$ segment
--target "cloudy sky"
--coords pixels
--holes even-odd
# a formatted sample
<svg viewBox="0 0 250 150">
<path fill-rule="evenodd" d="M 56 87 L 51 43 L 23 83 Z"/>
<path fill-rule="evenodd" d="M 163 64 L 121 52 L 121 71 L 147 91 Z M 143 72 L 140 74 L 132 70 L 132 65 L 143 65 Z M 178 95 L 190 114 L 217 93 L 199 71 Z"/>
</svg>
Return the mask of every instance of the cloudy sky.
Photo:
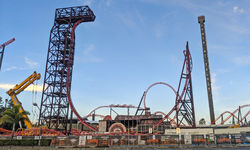
<svg viewBox="0 0 250 150">
<path fill-rule="evenodd" d="M 95 22 L 80 24 L 76 31 L 76 49 L 71 98 L 82 116 L 101 105 L 118 104 L 128 104 L 137 105 L 144 91 L 152 84 L 159 81 L 168 83 L 177 89 L 184 56 L 182 52 L 185 48 L 186 40 L 189 44 L 194 66 L 192 74 L 195 109 L 197 120 L 204 117 L 209 123 L 209 114 L 205 80 L 205 76 L 200 33 L 197 17 L 201 15 L 206 15 L 206 31 L 211 74 L 215 112 L 216 116 L 226 110 L 232 111 L 241 105 L 250 103 L 250 27 L 250 12 L 249 8 L 250 2 L 246 0 L 221 0 L 215 1 L 205 0 L 201 1 L 191 0 L 178 0 L 174 1 L 166 0 L 68 0 L 45 0 L 41 1 L 25 0 L 0 0 L 0 16 L 1 20 L 0 29 L 0 44 L 14 37 L 16 41 L 7 47 L 0 75 L 0 94 L 4 99 L 9 98 L 5 93 L 10 87 L 22 81 L 35 71 L 41 73 L 42 77 L 38 84 L 42 86 L 43 82 L 50 30 L 53 25 L 56 8 L 84 5 L 89 5 L 96 15 Z M 175 103 L 174 93 L 169 88 L 159 84 L 151 89 L 147 97 L 147 103 L 152 112 L 161 111 L 168 113 Z M 32 102 L 41 103 L 41 93 L 33 94 L 31 86 L 29 91 L 17 95 L 25 108 L 32 113 L 32 117 L 37 116 L 33 113 Z M 109 110 L 101 110 L 96 113 L 105 113 Z"/>
</svg>

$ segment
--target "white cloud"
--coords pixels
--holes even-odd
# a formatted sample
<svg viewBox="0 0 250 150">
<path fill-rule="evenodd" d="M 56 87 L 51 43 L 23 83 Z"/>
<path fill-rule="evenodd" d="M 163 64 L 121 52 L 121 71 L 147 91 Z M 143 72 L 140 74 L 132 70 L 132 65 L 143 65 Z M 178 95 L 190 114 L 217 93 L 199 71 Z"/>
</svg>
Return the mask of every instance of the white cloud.
<svg viewBox="0 0 250 150">
<path fill-rule="evenodd" d="M 215 84 L 216 80 L 216 73 L 211 73 L 211 83 L 214 84 Z"/>
<path fill-rule="evenodd" d="M 165 32 L 165 29 L 163 24 L 158 24 L 158 26 L 157 24 L 153 30 L 156 37 L 159 38 L 163 36 Z"/>
<path fill-rule="evenodd" d="M 140 24 L 145 25 L 145 21 L 144 17 L 137 8 L 136 10 L 135 8 L 135 16 L 140 23 Z"/>
<path fill-rule="evenodd" d="M 11 66 L 7 68 L 6 67 L 5 71 L 9 71 L 17 69 L 17 67 L 15 66 Z"/>
<path fill-rule="evenodd" d="M 95 63 L 101 62 L 104 60 L 93 55 L 93 50 L 94 52 L 95 48 L 94 44 L 90 44 L 84 51 L 83 49 L 83 57 L 80 59 L 84 62 L 88 62 Z"/>
<path fill-rule="evenodd" d="M 26 57 L 24 57 L 25 64 L 26 63 L 29 67 L 29 68 L 33 69 L 39 67 L 39 66 L 38 62 L 33 61 L 30 59 Z"/>
<path fill-rule="evenodd" d="M 216 85 L 216 73 L 211 73 L 211 83 L 212 89 L 215 95 L 219 95 L 218 94 L 220 87 L 221 86 Z"/>
<path fill-rule="evenodd" d="M 94 49 L 94 45 L 92 44 L 90 44 L 83 52 L 84 55 L 87 56 L 85 55 L 90 55 L 91 53 Z"/>
<path fill-rule="evenodd" d="M 245 56 L 235 57 L 233 60 L 233 62 L 239 65 L 250 65 L 250 54 L 249 56 Z"/>
<path fill-rule="evenodd" d="M 79 4 L 80 2 L 80 5 L 86 5 L 91 6 L 91 5 L 93 2 L 93 0 L 77 0 Z"/>
<path fill-rule="evenodd" d="M 141 13 L 137 8 L 133 8 L 132 10 L 121 13 L 115 14 L 115 15 L 120 21 L 122 23 L 127 26 L 131 28 L 136 28 L 134 27 L 140 28 L 144 26 L 145 26 L 145 21 L 147 21 L 149 20 L 145 20 L 144 16 Z"/>
<path fill-rule="evenodd" d="M 233 12 L 236 13 L 238 10 L 238 6 L 234 6 L 233 8 Z"/>
<path fill-rule="evenodd" d="M 165 14 L 164 15 L 164 16 L 159 19 L 159 22 L 155 23 L 155 25 L 153 27 L 153 32 L 156 37 L 159 38 L 165 35 L 168 30 L 167 26 L 168 28 L 167 21 L 169 17 L 171 17 L 175 16 L 176 12 L 174 11 L 170 11 L 172 12 L 169 12 Z"/>
<path fill-rule="evenodd" d="M 129 15 L 125 14 L 119 14 L 117 15 L 119 19 L 120 19 L 122 23 L 130 27 L 135 27 L 136 26 L 136 22 L 131 18 L 134 18 Z"/>
<path fill-rule="evenodd" d="M 24 57 L 24 61 L 26 65 L 27 64 L 28 65 L 24 67 L 22 66 L 17 66 L 13 65 L 15 66 L 10 66 L 5 69 L 4 68 L 4 72 L 8 71 L 19 70 L 35 69 L 38 67 L 39 67 L 39 63 L 30 59 L 26 57 Z"/>
<path fill-rule="evenodd" d="M 244 9 L 242 8 L 237 7 L 239 6 L 234 6 L 233 8 L 233 12 L 236 13 L 244 13 Z"/>
<path fill-rule="evenodd" d="M 170 55 L 170 61 L 174 64 L 182 65 L 183 61 L 184 60 L 182 60 L 178 57 L 175 55 Z"/>
<path fill-rule="evenodd" d="M 107 7 L 111 6 L 111 0 L 106 0 L 106 5 Z"/>
<path fill-rule="evenodd" d="M 222 27 L 231 31 L 235 32 L 239 34 L 250 34 L 250 29 L 242 26 L 241 25 L 233 24 L 235 25 L 231 24 L 221 24 Z"/>
<path fill-rule="evenodd" d="M 26 70 L 28 68 L 14 66 L 9 66 L 11 67 L 7 67 L 5 70 L 4 68 L 4 72 L 16 70 Z"/>
<path fill-rule="evenodd" d="M 29 86 L 23 91 L 33 91 L 34 90 L 38 92 L 42 92 L 43 88 L 43 86 L 41 85 L 32 85 L 34 86 Z M 12 88 L 14 88 L 15 84 L 0 84 L 0 89 L 7 90 L 8 90 Z"/>
</svg>

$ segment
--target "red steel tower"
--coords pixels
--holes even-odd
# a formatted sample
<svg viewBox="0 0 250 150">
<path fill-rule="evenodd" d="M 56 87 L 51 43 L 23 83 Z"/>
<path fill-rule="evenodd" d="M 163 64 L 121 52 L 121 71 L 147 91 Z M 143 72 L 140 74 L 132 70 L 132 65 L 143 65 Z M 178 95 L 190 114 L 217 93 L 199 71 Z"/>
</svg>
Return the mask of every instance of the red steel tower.
<svg viewBox="0 0 250 150">
<path fill-rule="evenodd" d="M 70 67 L 70 75 L 68 83 L 69 89 L 71 88 L 72 75 L 74 55 L 75 38 L 71 38 L 74 33 L 72 30 L 74 24 L 81 20 L 81 22 L 92 22 L 95 20 L 95 16 L 92 10 L 87 6 L 80 6 L 76 7 L 61 8 L 55 10 L 55 17 L 54 24 L 50 32 L 50 36 L 48 50 L 46 66 L 44 80 L 42 96 L 40 109 L 39 120 L 39 125 L 45 125 L 49 128 L 67 132 L 68 128 L 69 117 L 69 103 L 67 97 L 67 90 L 66 86 L 67 78 L 67 68 Z M 71 49 L 71 57 L 69 55 Z"/>
<path fill-rule="evenodd" d="M 195 115 L 193 99 L 192 80 L 191 76 L 192 68 L 192 60 L 188 45 L 188 43 L 187 42 L 186 49 L 185 51 L 184 49 L 184 55 L 185 57 L 182 69 L 182 71 L 181 75 L 177 92 L 176 103 L 176 119 L 177 127 L 182 127 L 186 125 L 187 125 L 190 127 L 196 127 L 195 119 Z M 183 91 L 182 89 L 183 87 Z"/>
</svg>

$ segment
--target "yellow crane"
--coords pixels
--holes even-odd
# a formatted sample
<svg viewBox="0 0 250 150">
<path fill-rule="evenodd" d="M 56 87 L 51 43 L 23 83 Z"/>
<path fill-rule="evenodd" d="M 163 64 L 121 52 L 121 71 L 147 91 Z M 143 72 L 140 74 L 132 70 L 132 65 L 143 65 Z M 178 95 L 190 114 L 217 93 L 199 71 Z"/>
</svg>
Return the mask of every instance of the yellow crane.
<svg viewBox="0 0 250 150">
<path fill-rule="evenodd" d="M 24 110 L 20 101 L 18 100 L 17 95 L 21 92 L 23 91 L 31 84 L 36 80 L 39 80 L 40 78 L 40 73 L 36 74 L 38 73 L 35 72 L 26 79 L 18 85 L 18 84 L 12 89 L 10 89 L 10 90 L 6 92 L 11 98 L 12 102 L 13 102 L 14 106 L 20 106 L 19 112 L 23 112 Z M 25 118 L 24 122 L 28 129 L 31 129 L 32 128 L 32 124 L 27 115 L 22 116 Z"/>
</svg>

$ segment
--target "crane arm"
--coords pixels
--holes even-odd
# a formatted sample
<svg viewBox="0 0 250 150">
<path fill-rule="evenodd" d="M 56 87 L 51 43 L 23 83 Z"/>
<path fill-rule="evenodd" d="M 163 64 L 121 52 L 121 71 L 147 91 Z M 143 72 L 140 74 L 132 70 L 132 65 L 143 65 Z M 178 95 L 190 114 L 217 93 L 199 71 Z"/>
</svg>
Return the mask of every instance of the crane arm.
<svg viewBox="0 0 250 150">
<path fill-rule="evenodd" d="M 12 38 L 12 39 L 0 45 L 0 48 L 2 48 L 6 46 L 15 41 L 15 38 Z"/>
<path fill-rule="evenodd" d="M 11 89 L 6 93 L 11 97 L 12 103 L 13 101 L 14 106 L 20 106 L 19 112 L 24 112 L 24 110 L 20 101 L 18 100 L 17 95 L 21 92 L 23 91 L 31 84 L 36 80 L 39 80 L 40 78 L 40 73 L 36 74 L 38 73 L 35 72 L 26 79 L 18 85 L 18 84 L 12 89 Z M 32 128 L 32 124 L 27 115 L 26 114 L 22 116 L 25 118 L 24 122 L 28 129 L 31 129 Z"/>
<path fill-rule="evenodd" d="M 25 89 L 36 80 L 39 80 L 40 78 L 40 73 L 36 74 L 38 73 L 35 72 L 26 79 L 18 85 L 18 84 L 12 89 L 10 89 L 7 93 L 8 95 L 12 95 L 13 94 L 17 95 Z"/>
</svg>

